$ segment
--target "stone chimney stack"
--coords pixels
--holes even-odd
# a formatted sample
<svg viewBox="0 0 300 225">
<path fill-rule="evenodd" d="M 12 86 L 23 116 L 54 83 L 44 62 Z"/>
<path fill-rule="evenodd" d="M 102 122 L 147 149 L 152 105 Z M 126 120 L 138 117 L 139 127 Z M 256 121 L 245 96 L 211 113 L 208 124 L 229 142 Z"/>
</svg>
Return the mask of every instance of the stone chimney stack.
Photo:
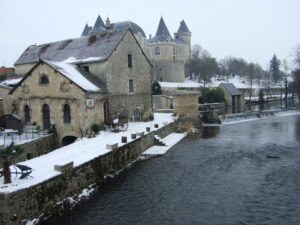
<svg viewBox="0 0 300 225">
<path fill-rule="evenodd" d="M 111 24 L 109 19 L 107 16 L 106 25 L 106 32 L 112 32 L 112 28 L 113 28 L 112 24 Z"/>
</svg>

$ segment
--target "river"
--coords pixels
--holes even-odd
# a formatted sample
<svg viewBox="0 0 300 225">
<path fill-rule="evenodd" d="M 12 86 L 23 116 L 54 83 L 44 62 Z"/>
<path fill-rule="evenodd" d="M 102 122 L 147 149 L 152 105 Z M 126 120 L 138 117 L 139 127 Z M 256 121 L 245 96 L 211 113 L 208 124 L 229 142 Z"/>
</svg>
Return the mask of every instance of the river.
<svg viewBox="0 0 300 225">
<path fill-rule="evenodd" d="M 51 221 L 50 225 L 95 225 L 148 224 L 155 225 L 159 224 L 170 225 L 200 224 L 207 225 L 232 225 L 257 224 L 272 225 L 276 224 L 289 225 L 300 224 L 300 115 L 290 115 L 265 118 L 257 120 L 204 128 L 202 136 L 194 138 L 186 138 L 175 146 L 164 156 L 137 162 L 133 167 L 120 174 L 114 181 L 101 187 L 88 199 L 55 221 Z"/>
</svg>

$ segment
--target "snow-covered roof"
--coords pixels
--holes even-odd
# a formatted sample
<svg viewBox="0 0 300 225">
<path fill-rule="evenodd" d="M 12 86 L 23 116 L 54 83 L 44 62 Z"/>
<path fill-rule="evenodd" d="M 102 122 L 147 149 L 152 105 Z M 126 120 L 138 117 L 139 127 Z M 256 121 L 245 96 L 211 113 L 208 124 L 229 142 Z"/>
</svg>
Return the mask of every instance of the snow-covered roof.
<svg viewBox="0 0 300 225">
<path fill-rule="evenodd" d="M 232 95 L 241 95 L 241 92 L 231 83 L 221 83 L 220 86 L 222 86 Z"/>
<path fill-rule="evenodd" d="M 1 82 L 0 81 L 0 85 L 6 86 L 10 85 L 14 85 L 21 81 L 22 77 L 19 78 L 7 79 Z"/>
<path fill-rule="evenodd" d="M 61 41 L 44 44 L 36 46 L 36 45 L 29 46 L 23 53 L 16 62 L 15 65 L 39 62 L 41 59 L 44 60 L 60 62 L 72 57 L 78 60 L 84 60 L 92 57 L 97 58 L 101 60 L 107 59 L 112 53 L 118 45 L 128 30 L 120 30 L 107 33 L 105 33 L 88 36 L 83 36 L 79 38 L 69 39 Z"/>
<path fill-rule="evenodd" d="M 78 86 L 87 91 L 94 92 L 106 92 L 105 84 L 104 84 L 94 75 L 90 73 L 86 72 L 82 70 L 77 66 L 73 64 L 77 60 L 72 60 L 75 58 L 70 58 L 62 62 L 45 61 L 48 65 L 52 67 L 65 76 L 73 82 L 77 84 Z"/>
</svg>

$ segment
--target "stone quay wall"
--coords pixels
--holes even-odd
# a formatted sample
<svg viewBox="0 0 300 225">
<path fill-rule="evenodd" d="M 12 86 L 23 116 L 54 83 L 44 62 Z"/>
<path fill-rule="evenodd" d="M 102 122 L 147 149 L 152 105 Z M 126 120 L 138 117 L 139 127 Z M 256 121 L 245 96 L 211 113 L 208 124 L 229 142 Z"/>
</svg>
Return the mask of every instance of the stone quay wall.
<svg viewBox="0 0 300 225">
<path fill-rule="evenodd" d="M 27 142 L 23 144 L 17 145 L 23 149 L 22 153 L 16 157 L 11 160 L 12 165 L 25 160 L 37 157 L 41 155 L 46 154 L 52 151 L 57 148 L 58 148 L 57 136 L 54 134 L 49 134 L 49 135 Z M 2 168 L 2 164 L 3 160 L 0 160 L 0 168 Z"/>
<path fill-rule="evenodd" d="M 146 149 L 154 145 L 154 135 L 158 135 L 162 138 L 177 130 L 178 125 L 178 121 L 166 125 L 155 131 L 151 131 L 133 141 L 122 146 L 112 151 L 98 157 L 77 167 L 65 171 L 61 174 L 34 186 L 11 193 L 0 193 L 0 225 L 15 225 L 26 224 L 27 219 L 28 221 L 38 218 L 40 223 L 56 216 L 73 206 L 68 199 L 68 197 L 78 198 L 83 189 L 85 189 L 94 184 L 99 185 L 104 184 L 106 175 L 112 175 L 124 168 L 130 163 L 134 162 Z"/>
</svg>

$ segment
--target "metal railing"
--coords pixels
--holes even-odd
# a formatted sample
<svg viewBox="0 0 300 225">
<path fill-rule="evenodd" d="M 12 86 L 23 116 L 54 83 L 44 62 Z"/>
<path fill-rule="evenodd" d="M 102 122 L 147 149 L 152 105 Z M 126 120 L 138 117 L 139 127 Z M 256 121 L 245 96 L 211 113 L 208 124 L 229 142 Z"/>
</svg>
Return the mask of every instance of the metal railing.
<svg viewBox="0 0 300 225">
<path fill-rule="evenodd" d="M 3 147 L 10 145 L 11 143 L 18 144 L 19 144 L 37 139 L 45 136 L 48 134 L 48 130 L 39 130 L 32 128 L 26 128 L 21 132 L 20 132 L 16 130 L 7 129 L 3 131 L 0 131 L 0 145 Z"/>
</svg>

